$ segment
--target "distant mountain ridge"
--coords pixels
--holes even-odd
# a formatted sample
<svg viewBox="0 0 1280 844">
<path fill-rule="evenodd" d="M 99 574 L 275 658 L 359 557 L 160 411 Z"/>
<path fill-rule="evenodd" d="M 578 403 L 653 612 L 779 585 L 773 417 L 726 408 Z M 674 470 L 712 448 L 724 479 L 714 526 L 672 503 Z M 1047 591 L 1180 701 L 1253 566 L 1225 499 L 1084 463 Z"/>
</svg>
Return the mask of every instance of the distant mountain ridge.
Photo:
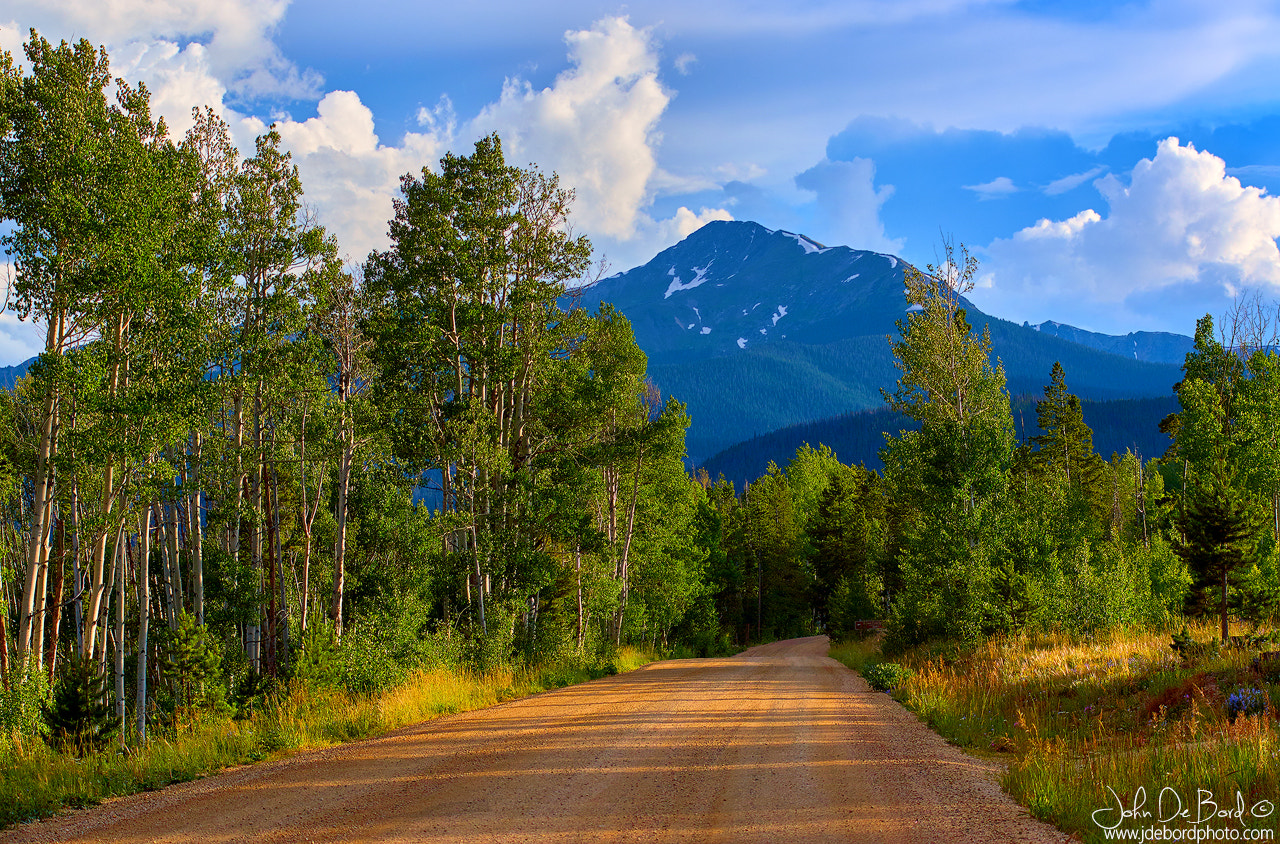
<svg viewBox="0 0 1280 844">
<path fill-rule="evenodd" d="M 907 313 L 903 276 L 905 264 L 895 256 L 843 246 L 827 246 L 805 236 L 742 221 L 717 221 L 707 224 L 644 265 L 602 280 L 567 297 L 588 307 L 607 301 L 630 319 L 638 343 L 649 357 L 649 375 L 661 389 L 687 403 L 693 421 L 687 440 L 691 460 L 696 463 L 737 442 L 785 427 L 884 405 L 880 389 L 892 389 L 898 378 L 889 342 Z M 1037 328 L 992 317 L 965 300 L 970 325 L 990 329 L 994 355 L 1001 359 L 1011 394 L 1040 394 L 1055 360 L 1063 364 L 1070 388 L 1084 399 L 1098 400 L 1168 396 L 1181 374 L 1175 355 L 1179 335 L 1127 336 L 1104 348 L 1106 337 L 1053 323 Z"/>
<path fill-rule="evenodd" d="M 0 388 L 8 390 L 12 390 L 18 380 L 26 374 L 30 366 L 35 362 L 36 358 L 33 357 L 14 366 L 0 366 Z"/>
<path fill-rule="evenodd" d="M 1188 336 L 1165 332 L 1153 332 L 1139 331 L 1120 336 L 1102 334 L 1051 321 L 1029 326 L 1041 332 L 1110 353 L 1139 360 L 1173 364 L 1181 367 L 1185 359 L 1185 355 L 1194 349 L 1194 339 Z"/>
<path fill-rule="evenodd" d="M 908 417 L 882 407 L 782 428 L 735 444 L 712 456 L 701 464 L 713 480 L 723 474 L 740 492 L 744 483 L 764 474 L 770 461 L 784 467 L 803 444 L 829 446 L 844 464 L 861 464 L 878 471 L 883 467 L 878 453 L 885 444 L 885 435 L 917 427 Z M 1146 459 L 1162 456 L 1173 441 L 1158 429 L 1159 421 L 1180 408 L 1176 396 L 1152 398 L 1081 402 L 1084 421 L 1092 428 L 1095 451 L 1106 459 L 1128 450 Z M 1011 403 L 1016 435 L 1020 442 L 1038 432 L 1035 402 L 1040 396 L 1015 396 Z"/>
</svg>

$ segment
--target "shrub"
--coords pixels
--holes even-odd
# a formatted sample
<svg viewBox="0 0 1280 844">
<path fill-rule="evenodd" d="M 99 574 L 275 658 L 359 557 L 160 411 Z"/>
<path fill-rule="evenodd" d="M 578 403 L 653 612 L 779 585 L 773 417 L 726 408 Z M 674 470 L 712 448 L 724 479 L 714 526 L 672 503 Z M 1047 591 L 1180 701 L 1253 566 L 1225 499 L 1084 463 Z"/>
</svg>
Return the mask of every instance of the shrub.
<svg viewBox="0 0 1280 844">
<path fill-rule="evenodd" d="M 302 637 L 301 645 L 296 653 L 292 667 L 294 679 L 310 686 L 319 688 L 339 686 L 342 674 L 342 669 L 333 625 L 317 617 L 308 626 Z"/>
<path fill-rule="evenodd" d="M 912 677 L 914 673 L 911 669 L 896 663 L 877 663 L 865 667 L 862 672 L 863 676 L 874 689 L 888 692 L 900 686 Z"/>
<path fill-rule="evenodd" d="M 0 742 L 14 736 L 43 736 L 46 728 L 42 713 L 50 700 L 50 686 L 43 672 L 30 670 L 24 673 L 16 673 L 11 677 L 7 688 L 0 684 Z"/>
</svg>

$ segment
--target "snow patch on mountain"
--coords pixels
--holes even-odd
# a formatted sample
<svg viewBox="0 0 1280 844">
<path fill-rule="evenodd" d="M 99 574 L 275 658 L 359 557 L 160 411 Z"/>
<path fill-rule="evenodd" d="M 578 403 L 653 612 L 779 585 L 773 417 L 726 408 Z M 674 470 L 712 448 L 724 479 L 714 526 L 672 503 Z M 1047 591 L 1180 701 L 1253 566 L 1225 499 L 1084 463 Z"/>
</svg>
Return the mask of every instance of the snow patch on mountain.
<svg viewBox="0 0 1280 844">
<path fill-rule="evenodd" d="M 924 310 L 922 305 L 918 304 L 913 304 L 906 308 L 906 312 L 913 313 L 920 312 Z"/>
<path fill-rule="evenodd" d="M 806 236 L 780 230 L 779 234 L 794 239 L 797 243 L 804 251 L 806 255 L 815 253 L 820 254 L 830 250 L 835 247 L 825 247 L 813 241 Z"/>
<path fill-rule="evenodd" d="M 745 349 L 748 341 L 744 338 L 740 337 L 737 340 L 737 344 L 740 349 Z"/>
<path fill-rule="evenodd" d="M 667 274 L 673 277 L 664 294 L 664 299 L 669 298 L 674 292 L 696 288 L 705 282 L 707 278 L 707 273 L 712 263 L 708 263 L 707 266 L 700 268 L 693 268 L 694 278 L 687 283 L 683 282 L 680 276 L 674 273 L 675 267 Z"/>
<path fill-rule="evenodd" d="M 860 273 L 855 273 L 844 280 L 840 283 L 848 283 L 860 277 Z"/>
<path fill-rule="evenodd" d="M 772 324 L 776 326 L 779 320 L 787 314 L 787 306 L 783 305 L 779 305 L 777 311 L 772 316 Z"/>
<path fill-rule="evenodd" d="M 701 334 L 704 335 L 710 334 L 713 330 L 709 327 L 705 326 L 701 328 Z"/>
</svg>

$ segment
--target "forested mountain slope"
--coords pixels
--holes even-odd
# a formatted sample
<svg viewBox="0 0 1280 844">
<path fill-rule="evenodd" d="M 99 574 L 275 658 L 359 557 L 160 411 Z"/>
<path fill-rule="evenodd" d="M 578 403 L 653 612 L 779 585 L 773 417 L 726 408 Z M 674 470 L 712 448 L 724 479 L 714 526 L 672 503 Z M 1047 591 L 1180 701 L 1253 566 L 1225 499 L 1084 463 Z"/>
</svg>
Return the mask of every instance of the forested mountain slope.
<svg viewBox="0 0 1280 844">
<path fill-rule="evenodd" d="M 885 435 L 917 427 L 903 416 L 883 407 L 874 410 L 853 412 L 779 429 L 735 444 L 707 459 L 702 465 L 713 480 L 721 474 L 741 490 L 743 483 L 764 475 L 770 461 L 784 466 L 803 444 L 828 445 L 845 464 L 861 464 L 878 471 L 883 468 L 879 453 L 885 444 Z M 1160 457 L 1171 444 L 1170 438 L 1158 430 L 1160 420 L 1179 409 L 1176 396 L 1082 402 L 1084 420 L 1092 429 L 1094 450 L 1104 458 L 1129 450 L 1145 459 Z M 1037 435 L 1036 396 L 1022 395 L 1012 399 L 1012 412 L 1018 440 Z"/>
<path fill-rule="evenodd" d="M 649 357 L 649 375 L 661 390 L 687 403 L 692 422 L 687 441 L 691 459 L 698 462 L 736 442 L 788 426 L 882 406 L 881 389 L 891 388 L 897 377 L 888 340 L 907 311 L 903 282 L 904 263 L 896 257 L 842 246 L 827 247 L 801 235 L 768 229 L 754 222 L 718 221 L 708 224 L 646 264 L 576 292 L 573 298 L 589 309 L 608 301 L 629 318 L 640 346 Z M 1073 390 L 1083 398 L 1094 400 L 1168 396 L 1181 375 L 1177 365 L 1167 362 L 1179 340 L 1165 342 L 1157 361 L 1095 348 L 1107 336 L 1056 329 L 1065 336 L 989 316 L 965 300 L 968 321 L 978 330 L 990 328 L 994 354 L 1002 360 L 1011 393 L 1039 394 L 1055 361 L 1061 361 Z M 1134 340 L 1112 337 L 1114 349 L 1126 349 Z"/>
</svg>

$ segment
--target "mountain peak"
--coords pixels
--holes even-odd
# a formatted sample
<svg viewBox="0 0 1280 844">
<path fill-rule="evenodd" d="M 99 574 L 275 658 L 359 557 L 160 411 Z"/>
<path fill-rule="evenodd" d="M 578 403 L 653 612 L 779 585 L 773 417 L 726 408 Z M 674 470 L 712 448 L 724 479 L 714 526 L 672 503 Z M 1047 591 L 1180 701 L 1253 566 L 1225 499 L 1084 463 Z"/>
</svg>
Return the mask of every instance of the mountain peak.
<svg viewBox="0 0 1280 844">
<path fill-rule="evenodd" d="M 891 332 L 906 309 L 900 263 L 895 256 L 824 244 L 803 234 L 771 229 L 753 221 L 711 221 L 642 266 L 601 281 L 581 292 L 581 296 L 611 302 L 631 319 L 639 343 L 651 358 L 685 360 L 732 354 L 784 339 L 817 344 L 851 336 Z"/>
</svg>

